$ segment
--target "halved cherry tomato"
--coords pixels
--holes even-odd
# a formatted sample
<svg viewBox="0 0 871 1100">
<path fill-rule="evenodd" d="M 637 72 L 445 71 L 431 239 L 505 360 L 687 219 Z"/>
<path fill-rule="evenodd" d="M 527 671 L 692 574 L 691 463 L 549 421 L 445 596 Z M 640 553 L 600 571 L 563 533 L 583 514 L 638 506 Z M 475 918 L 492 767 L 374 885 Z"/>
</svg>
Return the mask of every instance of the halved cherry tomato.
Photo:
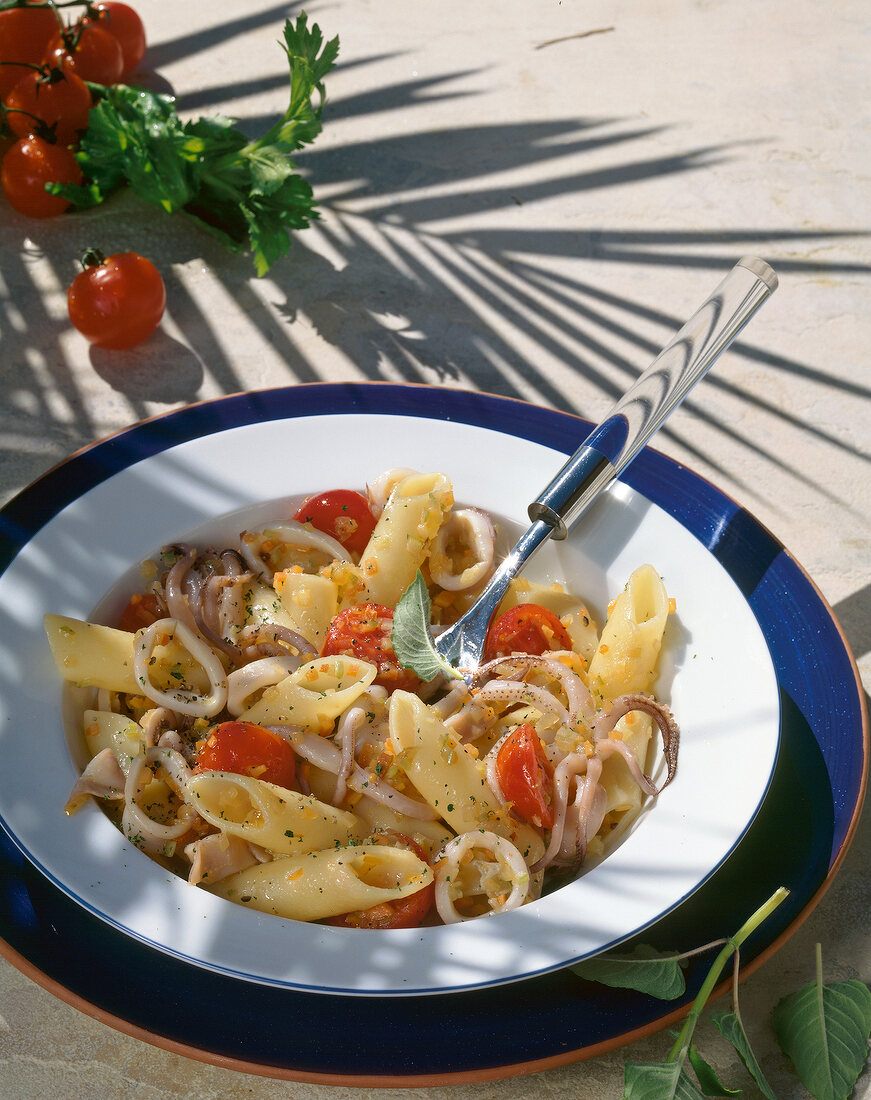
<svg viewBox="0 0 871 1100">
<path fill-rule="evenodd" d="M 290 789 L 294 783 L 296 768 L 293 747 L 277 734 L 267 728 L 245 721 L 227 721 L 214 727 L 197 754 L 194 771 L 216 770 L 251 776 Z"/>
<path fill-rule="evenodd" d="M 540 740 L 531 724 L 524 723 L 511 732 L 499 749 L 496 759 L 496 776 L 504 797 L 513 804 L 513 810 L 524 820 L 539 827 L 552 828 L 554 822 L 552 806 L 553 792 L 553 769 L 543 750 Z"/>
<path fill-rule="evenodd" d="M 435 883 L 431 882 L 418 891 L 403 898 L 382 903 L 361 911 L 355 911 L 329 918 L 326 923 L 336 926 L 365 929 L 391 929 L 419 927 L 431 912 L 435 896 Z M 389 830 L 375 838 L 371 842 L 407 848 L 412 851 L 424 862 L 430 865 L 430 861 L 422 848 L 406 835 L 393 830 Z"/>
<path fill-rule="evenodd" d="M 119 629 L 132 633 L 150 625 L 162 617 L 160 607 L 157 598 L 154 594 L 134 594 L 131 598 L 121 615 L 119 622 Z"/>
<path fill-rule="evenodd" d="M 120 41 L 106 28 L 96 23 L 83 21 L 61 30 L 49 41 L 43 60 L 50 65 L 63 65 L 68 71 L 71 67 L 83 80 L 111 86 L 120 80 L 124 70 L 124 56 Z"/>
<path fill-rule="evenodd" d="M 336 615 L 327 631 L 321 656 L 348 655 L 374 664 L 379 669 L 374 682 L 383 686 L 390 692 L 399 689 L 414 691 L 420 687 L 421 682 L 417 674 L 399 664 L 391 643 L 393 611 L 385 606 L 371 603 L 349 607 Z"/>
<path fill-rule="evenodd" d="M 25 5 L 3 10 L 0 14 L 0 67 L 0 98 L 5 100 L 6 96 L 27 71 L 25 65 L 36 65 L 41 63 L 46 46 L 58 29 L 58 20 L 54 11 L 46 6 L 36 7 Z"/>
<path fill-rule="evenodd" d="M 506 611 L 491 624 L 485 642 L 485 659 L 490 660 L 516 652 L 537 655 L 553 650 L 572 650 L 572 643 L 569 634 L 557 616 L 550 610 L 534 603 L 522 603 Z"/>
<path fill-rule="evenodd" d="M 150 261 L 133 252 L 119 253 L 106 258 L 97 250 L 88 250 L 82 260 L 83 270 L 74 280 L 68 290 L 68 307 L 70 319 L 75 328 L 97 347 L 109 349 L 130 348 L 147 339 L 156 329 L 163 315 L 166 302 L 165 286 L 161 275 Z"/>
<path fill-rule="evenodd" d="M 0 175 L 3 190 L 10 204 L 21 213 L 29 217 L 43 218 L 59 215 L 71 205 L 66 199 L 51 194 L 44 189 L 48 183 L 67 183 L 82 184 L 82 173 L 74 153 L 69 149 L 31 134 L 18 140 L 4 155 Z"/>
<path fill-rule="evenodd" d="M 317 529 L 335 538 L 348 550 L 359 554 L 365 550 L 374 529 L 376 521 L 369 508 L 367 500 L 360 493 L 350 490 L 333 490 L 309 497 L 293 517 L 298 522 L 309 522 Z"/>
<path fill-rule="evenodd" d="M 146 38 L 145 29 L 141 19 L 135 10 L 126 4 L 112 0 L 107 0 L 91 7 L 88 21 L 95 21 L 115 37 L 121 45 L 124 61 L 122 77 L 135 69 L 143 59 L 146 49 Z"/>
<path fill-rule="evenodd" d="M 31 70 L 21 77 L 6 97 L 7 121 L 11 131 L 22 137 L 34 130 L 35 119 L 52 131 L 59 145 L 63 146 L 75 144 L 83 131 L 87 129 L 92 100 L 90 92 L 82 78 L 69 68 L 45 66 L 37 70 Z"/>
</svg>

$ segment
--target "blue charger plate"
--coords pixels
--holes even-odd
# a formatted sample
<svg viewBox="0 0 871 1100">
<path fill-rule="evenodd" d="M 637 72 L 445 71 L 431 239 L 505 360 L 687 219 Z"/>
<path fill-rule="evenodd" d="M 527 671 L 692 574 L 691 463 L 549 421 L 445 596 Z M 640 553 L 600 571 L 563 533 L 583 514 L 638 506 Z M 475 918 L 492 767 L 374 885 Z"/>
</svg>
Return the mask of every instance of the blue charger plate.
<svg viewBox="0 0 871 1100">
<path fill-rule="evenodd" d="M 123 935 L 70 900 L 24 859 L 11 839 L 0 830 L 0 954 L 62 999 L 119 1030 L 184 1054 L 235 1069 L 300 1080 L 359 1085 L 455 1083 L 531 1072 L 602 1053 L 665 1026 L 685 1011 L 707 971 L 707 959 L 690 968 L 686 997 L 673 1003 L 588 983 L 565 971 L 489 989 L 439 996 L 359 998 L 297 992 L 248 983 L 189 965 Z M 751 827 L 731 856 L 691 897 L 639 937 L 660 949 L 683 949 L 730 934 L 780 885 L 789 887 L 790 896 L 742 949 L 742 969 L 747 974 L 780 945 L 812 909 L 837 870 L 854 832 L 864 794 L 869 748 L 868 719 L 856 666 L 829 607 L 789 552 L 746 511 L 702 478 L 650 448 L 644 451 L 621 478 L 680 522 L 728 570 L 762 627 L 777 674 L 782 712 L 781 748 L 769 792 Z M 144 422 L 75 454 L 24 490 L 0 512 L 0 573 L 41 526 L 79 495 L 132 463 L 191 439 L 241 425 L 322 414 L 376 413 L 452 421 L 485 427 L 572 453 L 593 426 L 580 418 L 505 398 L 422 386 L 369 383 L 304 385 L 243 394 L 199 404 Z"/>
</svg>

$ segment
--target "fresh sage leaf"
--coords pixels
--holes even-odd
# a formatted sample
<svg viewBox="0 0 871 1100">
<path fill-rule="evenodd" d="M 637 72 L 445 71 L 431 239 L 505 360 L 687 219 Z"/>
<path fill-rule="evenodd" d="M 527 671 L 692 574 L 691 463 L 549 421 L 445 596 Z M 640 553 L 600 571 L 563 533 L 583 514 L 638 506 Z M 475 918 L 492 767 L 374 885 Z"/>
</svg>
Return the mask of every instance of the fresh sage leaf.
<svg viewBox="0 0 871 1100">
<path fill-rule="evenodd" d="M 672 1000 L 682 996 L 686 989 L 685 979 L 679 963 L 680 956 L 673 954 L 661 954 L 651 947 L 639 944 L 631 953 L 622 954 L 611 952 L 597 956 L 574 965 L 570 969 L 580 977 L 612 987 L 631 989 L 664 1000 Z"/>
<path fill-rule="evenodd" d="M 400 598 L 394 613 L 391 640 L 397 659 L 401 665 L 414 671 L 423 681 L 429 681 L 442 674 L 460 678 L 460 673 L 440 656 L 434 645 L 430 629 L 431 602 L 424 578 L 419 569 L 416 577 Z"/>
<path fill-rule="evenodd" d="M 722 1034 L 736 1050 L 760 1091 L 766 1100 L 778 1100 L 767 1080 L 753 1052 L 739 1017 L 734 1012 L 713 1012 L 710 1017 Z"/>
<path fill-rule="evenodd" d="M 771 1019 L 780 1046 L 790 1059 L 803 1083 L 816 1100 L 846 1100 L 851 1094 L 854 1086 L 867 1061 L 869 1038 L 871 1034 L 871 992 L 865 984 L 856 980 L 826 984 L 822 983 L 822 969 L 818 946 L 816 980 L 778 1002 L 772 1012 Z"/>
</svg>

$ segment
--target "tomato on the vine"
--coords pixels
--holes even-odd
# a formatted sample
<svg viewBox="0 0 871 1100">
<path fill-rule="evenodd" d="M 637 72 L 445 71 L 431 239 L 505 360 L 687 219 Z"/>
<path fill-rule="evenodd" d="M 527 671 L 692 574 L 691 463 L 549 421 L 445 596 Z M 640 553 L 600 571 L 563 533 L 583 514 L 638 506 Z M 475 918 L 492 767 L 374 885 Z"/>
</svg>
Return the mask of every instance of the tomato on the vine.
<svg viewBox="0 0 871 1100">
<path fill-rule="evenodd" d="M 111 33 L 120 43 L 124 60 L 123 77 L 136 68 L 143 59 L 146 48 L 146 38 L 145 29 L 141 19 L 135 10 L 128 5 L 114 0 L 106 0 L 91 6 L 88 20 L 95 21 Z"/>
<path fill-rule="evenodd" d="M 313 496 L 306 500 L 293 517 L 298 522 L 309 522 L 317 529 L 335 538 L 349 551 L 361 553 L 365 550 L 374 529 L 376 521 L 364 496 L 356 491 L 342 489 L 329 491 Z"/>
<path fill-rule="evenodd" d="M 326 923 L 341 927 L 380 930 L 419 927 L 428 916 L 435 900 L 435 883 L 431 882 L 419 890 L 403 898 L 387 901 L 363 910 L 346 913 L 328 919 Z M 424 863 L 431 865 L 427 855 L 421 847 L 405 834 L 392 830 L 388 830 L 370 842 L 404 847 L 414 852 Z"/>
<path fill-rule="evenodd" d="M 16 210 L 29 217 L 44 218 L 60 214 L 70 206 L 69 201 L 46 191 L 46 183 L 65 183 L 82 184 L 82 173 L 74 153 L 66 147 L 52 143 L 36 135 L 30 134 L 16 142 L 5 154 L 0 169 L 0 180 L 7 199 Z"/>
<path fill-rule="evenodd" d="M 45 66 L 31 71 L 21 77 L 6 97 L 7 121 L 10 129 L 21 138 L 34 130 L 36 123 L 41 122 L 51 131 L 59 144 L 64 146 L 77 143 L 81 132 L 87 129 L 92 100 L 90 92 L 83 80 L 77 73 L 67 68 Z"/>
<path fill-rule="evenodd" d="M 58 29 L 58 22 L 54 11 L 48 6 L 32 6 L 24 5 L 0 11 L 0 66 L 0 98 L 4 98 L 25 73 L 27 65 L 38 65 L 41 61 L 47 45 Z"/>
<path fill-rule="evenodd" d="M 548 609 L 534 603 L 524 603 L 511 608 L 496 619 L 489 628 L 485 642 L 485 659 L 490 660 L 516 652 L 535 655 L 539 655 L 551 650 L 572 650 L 571 637 L 557 615 Z"/>
<path fill-rule="evenodd" d="M 498 750 L 496 758 L 496 776 L 504 798 L 513 804 L 513 810 L 524 820 L 540 827 L 552 828 L 554 823 L 553 809 L 554 777 L 553 769 L 545 754 L 540 740 L 531 724 L 523 723 L 511 732 Z"/>
<path fill-rule="evenodd" d="M 391 692 L 397 689 L 416 691 L 422 682 L 415 672 L 400 665 L 393 650 L 391 639 L 393 611 L 386 606 L 368 603 L 349 607 L 336 615 L 327 631 L 321 656 L 347 655 L 374 664 L 378 670 L 374 683 L 381 685 Z"/>
<path fill-rule="evenodd" d="M 295 755 L 291 744 L 269 729 L 250 722 L 231 720 L 215 726 L 197 752 L 195 771 L 214 770 L 246 775 L 290 789 L 295 781 Z"/>
<path fill-rule="evenodd" d="M 81 79 L 105 85 L 112 85 L 120 80 L 124 70 L 124 57 L 120 41 L 107 29 L 96 23 L 84 21 L 59 31 L 49 42 L 44 57 L 46 63 L 56 66 L 62 65 L 68 72 L 71 68 Z"/>
<path fill-rule="evenodd" d="M 147 339 L 156 329 L 163 315 L 166 302 L 165 286 L 161 275 L 150 261 L 133 252 L 119 253 L 105 258 L 98 250 L 89 250 L 82 259 L 83 270 L 73 281 L 68 290 L 68 307 L 71 323 L 95 346 L 108 349 L 120 349 L 132 347 Z"/>
</svg>

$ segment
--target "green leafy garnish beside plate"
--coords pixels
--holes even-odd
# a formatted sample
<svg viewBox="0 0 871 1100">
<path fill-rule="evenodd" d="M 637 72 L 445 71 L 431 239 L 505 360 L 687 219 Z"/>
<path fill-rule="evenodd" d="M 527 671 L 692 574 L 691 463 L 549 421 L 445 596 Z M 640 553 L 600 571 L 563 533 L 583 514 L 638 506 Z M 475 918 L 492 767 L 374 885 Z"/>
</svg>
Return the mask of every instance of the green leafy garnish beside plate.
<svg viewBox="0 0 871 1100">
<path fill-rule="evenodd" d="M 770 1017 L 779 1043 L 814 1100 L 847 1100 L 867 1061 L 871 1022 L 871 989 L 857 980 L 823 984 L 820 948 L 817 944 L 816 980 L 777 1003 Z M 692 1005 L 683 1026 L 665 1060 L 659 1063 L 625 1063 L 623 1100 L 703 1100 L 708 1096 L 734 1096 L 742 1092 L 724 1085 L 693 1043 L 694 1031 L 709 998 L 733 954 L 736 960 L 733 988 L 733 1011 L 712 1013 L 711 1019 L 737 1052 L 765 1100 L 778 1100 L 754 1055 L 739 1012 L 737 989 L 737 959 L 740 946 L 789 894 L 781 887 L 754 913 L 736 934 L 725 940 Z M 664 954 L 643 946 L 630 953 L 608 952 L 569 968 L 582 978 L 614 987 L 631 989 L 662 999 L 674 999 L 683 993 L 686 987 L 679 967 L 682 960 L 718 944 L 684 954 Z"/>
<path fill-rule="evenodd" d="M 98 88 L 99 102 L 92 108 L 77 158 L 87 181 L 83 185 L 55 184 L 47 188 L 81 209 L 97 205 L 126 183 L 140 198 L 171 214 L 180 213 L 194 220 L 234 251 L 250 250 L 259 277 L 290 247 L 289 230 L 302 229 L 319 216 L 310 184 L 300 176 L 290 155 L 319 135 L 324 98 L 323 79 L 335 64 L 340 44 L 337 37 L 325 43 L 319 25 L 308 26 L 305 12 L 285 23 L 282 43 L 290 68 L 290 102 L 282 118 L 263 135 L 251 142 L 228 118 L 214 117 L 183 123 L 177 115 L 174 98 L 123 85 Z"/>
</svg>

